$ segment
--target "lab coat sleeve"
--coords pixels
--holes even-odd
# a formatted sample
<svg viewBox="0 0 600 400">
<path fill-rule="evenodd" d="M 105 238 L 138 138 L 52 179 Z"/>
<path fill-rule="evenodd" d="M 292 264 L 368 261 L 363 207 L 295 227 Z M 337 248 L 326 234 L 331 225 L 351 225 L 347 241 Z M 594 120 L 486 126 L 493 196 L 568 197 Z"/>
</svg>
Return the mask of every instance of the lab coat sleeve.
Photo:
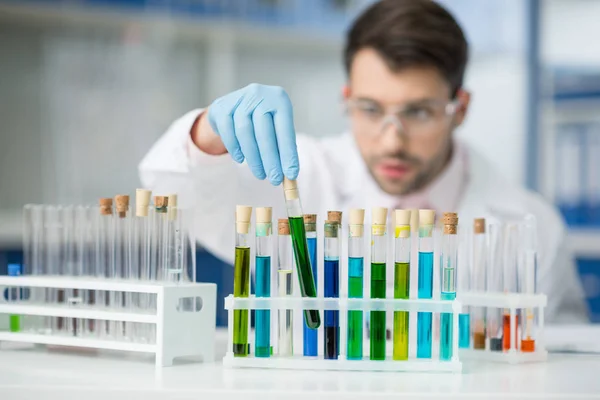
<svg viewBox="0 0 600 400">
<path fill-rule="evenodd" d="M 220 259 L 232 265 L 234 257 L 235 235 L 235 204 L 250 205 L 254 207 L 267 206 L 273 207 L 273 219 L 282 218 L 286 216 L 282 187 L 274 187 L 267 180 L 259 181 L 251 173 L 247 165 L 235 163 L 228 155 L 212 156 L 204 153 L 195 146 L 191 140 L 190 131 L 196 119 L 203 110 L 194 110 L 175 121 L 154 145 L 139 165 L 139 171 L 142 185 L 157 194 L 179 193 L 180 208 L 193 210 L 193 233 L 198 243 Z M 331 173 L 323 167 L 326 158 L 317 139 L 299 135 L 297 139 L 300 165 L 299 188 L 306 210 L 332 201 L 322 198 L 329 193 L 323 190 L 331 181 Z"/>
</svg>

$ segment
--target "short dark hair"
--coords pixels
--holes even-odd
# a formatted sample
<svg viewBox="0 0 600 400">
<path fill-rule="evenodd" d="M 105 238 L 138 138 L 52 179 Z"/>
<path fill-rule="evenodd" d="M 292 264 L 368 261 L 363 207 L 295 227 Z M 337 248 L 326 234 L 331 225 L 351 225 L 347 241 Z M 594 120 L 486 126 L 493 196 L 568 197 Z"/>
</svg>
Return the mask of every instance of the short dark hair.
<svg viewBox="0 0 600 400">
<path fill-rule="evenodd" d="M 416 66 L 429 66 L 437 69 L 449 83 L 453 97 L 462 86 L 468 55 L 468 45 L 463 32 L 455 18 L 443 7 L 432 0 L 382 0 L 372 5 L 361 14 L 352 25 L 347 36 L 344 58 L 346 70 L 350 73 L 352 62 L 358 51 L 367 48 L 375 50 L 386 62 L 392 71 L 398 71 L 404 68 Z"/>
</svg>

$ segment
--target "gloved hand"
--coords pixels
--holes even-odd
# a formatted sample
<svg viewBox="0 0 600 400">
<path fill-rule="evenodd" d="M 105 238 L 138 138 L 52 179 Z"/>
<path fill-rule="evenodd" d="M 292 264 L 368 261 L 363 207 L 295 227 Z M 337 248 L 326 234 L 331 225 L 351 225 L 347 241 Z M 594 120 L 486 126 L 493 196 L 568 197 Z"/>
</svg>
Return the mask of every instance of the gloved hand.
<svg viewBox="0 0 600 400">
<path fill-rule="evenodd" d="M 289 97 L 283 88 L 279 87 L 256 84 L 252 84 L 226 95 L 214 101 L 208 111 L 208 120 L 215 133 L 219 135 L 225 147 L 235 162 L 242 163 L 245 158 L 254 176 L 261 180 L 267 177 L 273 185 L 278 185 L 282 182 L 284 175 L 289 179 L 296 179 L 299 171 L 299 167 L 292 107 Z"/>
</svg>

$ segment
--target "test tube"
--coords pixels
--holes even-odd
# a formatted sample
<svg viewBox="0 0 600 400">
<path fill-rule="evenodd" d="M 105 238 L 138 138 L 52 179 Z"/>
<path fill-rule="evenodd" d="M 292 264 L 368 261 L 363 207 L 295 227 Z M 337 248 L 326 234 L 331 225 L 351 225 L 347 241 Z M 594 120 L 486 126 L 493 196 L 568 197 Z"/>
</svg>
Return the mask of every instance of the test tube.
<svg viewBox="0 0 600 400">
<path fill-rule="evenodd" d="M 487 289 L 487 274 L 488 266 L 486 228 L 486 223 L 484 218 L 476 218 L 474 221 L 472 241 L 472 290 L 479 292 L 485 292 Z M 484 350 L 486 346 L 486 307 L 471 307 L 473 331 L 473 348 L 477 350 Z"/>
<path fill-rule="evenodd" d="M 292 241 L 290 235 L 290 225 L 288 219 L 278 219 L 278 291 L 279 297 L 285 297 L 292 296 L 293 292 L 292 277 Z M 293 356 L 293 310 L 278 310 L 278 354 L 281 356 Z"/>
<path fill-rule="evenodd" d="M 341 227 L 342 212 L 338 211 L 329 211 L 324 227 L 324 297 L 335 298 L 339 298 L 339 282 L 340 278 L 339 274 L 340 242 L 339 238 Z M 339 311 L 335 310 L 327 310 L 324 314 L 325 321 L 324 334 L 324 359 L 337 359 L 339 355 Z"/>
<path fill-rule="evenodd" d="M 151 274 L 151 221 L 149 215 L 150 207 L 151 191 L 137 188 L 136 191 L 136 215 L 134 223 L 133 245 L 135 262 L 133 264 L 132 275 L 143 281 L 149 281 Z M 140 310 L 148 312 L 150 308 L 150 304 L 151 294 L 145 293 L 139 293 L 134 295 L 134 300 L 137 300 L 137 304 Z M 149 342 L 151 339 L 150 335 L 151 333 L 149 325 L 145 324 L 137 324 L 135 335 L 141 342 Z"/>
<path fill-rule="evenodd" d="M 461 294 L 469 291 L 471 286 L 471 269 L 470 265 L 471 261 L 471 239 L 472 235 L 470 231 L 466 229 L 461 229 L 458 233 L 458 238 L 459 242 L 458 249 L 457 285 L 456 292 Z M 461 312 L 458 317 L 458 347 L 467 349 L 471 347 L 471 314 L 472 308 L 468 306 L 463 306 Z"/>
<path fill-rule="evenodd" d="M 305 214 L 303 217 L 304 221 L 311 267 L 316 288 L 318 284 L 318 275 L 317 271 L 318 267 L 317 254 L 317 214 Z M 310 328 L 307 323 L 306 318 L 303 318 L 303 352 L 304 356 L 318 356 L 318 330 Z"/>
<path fill-rule="evenodd" d="M 458 259 L 458 239 L 457 230 L 458 218 L 456 213 L 448 213 L 444 213 L 443 220 L 444 227 L 442 239 L 442 252 L 440 257 L 441 279 L 441 299 L 450 301 L 456 299 L 456 278 Z M 440 313 L 440 327 L 441 331 L 440 340 L 440 359 L 444 361 L 448 361 L 452 359 L 453 353 L 453 313 Z"/>
<path fill-rule="evenodd" d="M 395 210 L 395 252 L 394 275 L 394 299 L 410 299 L 410 265 L 411 233 L 410 226 L 411 214 L 410 210 Z M 409 332 L 409 313 L 405 311 L 394 311 L 394 318 L 393 343 L 393 360 L 408 360 Z"/>
<path fill-rule="evenodd" d="M 487 256 L 489 271 L 487 275 L 487 290 L 496 293 L 501 293 L 503 290 L 503 283 L 504 273 L 502 259 L 503 238 L 501 234 L 502 229 L 502 225 L 498 223 L 491 223 L 488 227 L 488 258 Z M 502 351 L 502 309 L 491 307 L 486 310 L 487 324 L 487 334 L 489 341 L 489 347 L 491 351 Z"/>
<path fill-rule="evenodd" d="M 22 221 L 23 231 L 23 260 L 22 271 L 23 275 L 32 275 L 32 264 L 34 243 L 33 242 L 33 206 L 30 204 L 26 204 L 23 209 L 23 217 Z M 21 330 L 26 331 L 32 330 L 34 325 L 34 316 L 23 316 L 21 319 Z M 33 301 L 33 288 L 31 288 L 29 296 L 29 302 Z"/>
<path fill-rule="evenodd" d="M 317 297 L 317 292 L 309 255 L 303 218 L 303 214 L 296 181 L 284 178 L 283 185 L 289 223 L 298 275 L 298 279 L 301 293 L 303 297 Z M 306 324 L 309 328 L 316 329 L 320 326 L 320 318 L 318 310 L 304 310 Z"/>
<path fill-rule="evenodd" d="M 22 320 L 20 315 L 11 314 L 9 317 L 9 328 L 10 332 L 20 332 L 22 328 L 21 324 Z M 17 287 L 8 287 L 8 299 L 9 303 L 13 304 L 19 302 L 21 299 L 21 288 Z M 8 264 L 8 275 L 12 277 L 16 277 L 22 275 L 22 268 L 21 264 Z"/>
<path fill-rule="evenodd" d="M 115 207 L 117 214 L 114 220 L 115 224 L 115 259 L 114 276 L 118 279 L 128 279 L 128 275 L 131 262 L 130 243 L 131 221 L 129 217 L 129 205 L 130 199 L 128 195 L 116 195 L 114 199 Z M 117 309 L 121 309 L 129 306 L 131 293 L 116 292 L 112 292 L 111 305 Z M 130 324 L 119 321 L 111 321 L 111 326 L 117 338 L 122 339 L 126 339 L 130 336 L 131 328 Z"/>
<path fill-rule="evenodd" d="M 255 271 L 256 282 L 255 289 L 256 297 L 271 297 L 271 266 L 272 244 L 272 207 L 260 207 L 256 209 L 256 248 Z M 255 310 L 255 357 L 270 357 L 270 328 L 271 330 L 270 310 Z"/>
<path fill-rule="evenodd" d="M 45 236 L 44 219 L 45 215 L 43 206 L 39 205 L 33 205 L 31 209 L 31 229 L 32 239 L 31 262 L 30 273 L 34 276 L 40 276 L 44 274 L 45 246 L 44 234 Z M 45 321 L 50 317 L 32 317 L 30 330 L 34 333 L 45 333 L 46 326 Z M 45 300 L 45 290 L 42 288 L 31 288 L 30 297 L 30 302 L 34 305 L 41 305 Z"/>
<path fill-rule="evenodd" d="M 370 295 L 372 299 L 377 298 L 384 299 L 386 296 L 386 253 L 387 247 L 386 232 L 387 208 L 376 207 L 372 209 L 372 223 L 371 232 L 372 238 L 371 242 L 372 246 L 371 253 L 371 280 Z M 385 360 L 386 352 L 386 311 L 370 311 L 370 360 Z"/>
<path fill-rule="evenodd" d="M 418 277 L 418 298 L 423 299 L 431 299 L 433 295 L 433 252 L 434 248 L 433 229 L 435 214 L 434 210 L 419 210 L 419 254 Z M 418 312 L 417 319 L 417 358 L 432 358 L 432 312 Z"/>
<path fill-rule="evenodd" d="M 504 254 L 503 258 L 504 264 L 504 276 L 503 280 L 505 293 L 517 293 L 517 287 L 518 259 L 519 238 L 518 225 L 514 223 L 509 223 L 505 225 L 504 234 Z M 504 309 L 502 326 L 503 326 L 503 351 L 514 350 L 518 348 L 518 334 L 519 316 L 510 309 Z M 514 338 L 510 337 L 514 332 Z"/>
<path fill-rule="evenodd" d="M 73 226 L 74 250 L 72 276 L 77 277 L 83 277 L 87 262 L 86 259 L 87 255 L 86 240 L 86 229 L 88 225 L 86 210 L 85 206 L 76 206 L 74 210 L 74 222 Z M 86 291 L 78 289 L 74 289 L 70 294 L 68 301 L 69 305 L 80 308 L 83 304 L 87 304 L 85 295 Z M 83 336 L 84 330 L 84 320 L 80 318 L 72 319 L 72 334 L 75 336 Z"/>
<path fill-rule="evenodd" d="M 536 291 L 537 265 L 537 225 L 535 216 L 528 214 L 525 218 L 523 226 L 522 242 L 523 252 L 523 262 L 521 268 L 520 281 L 520 288 L 519 292 L 527 294 L 534 294 Z M 521 352 L 535 352 L 535 310 L 528 307 L 525 311 L 525 316 L 521 320 Z"/>
<path fill-rule="evenodd" d="M 250 289 L 250 259 L 249 230 L 252 211 L 252 207 L 238 205 L 236 208 L 236 241 L 234 265 L 234 297 L 248 297 Z M 245 357 L 248 353 L 248 329 L 249 325 L 248 310 L 234 310 L 233 333 L 233 352 L 235 357 Z"/>
<path fill-rule="evenodd" d="M 348 251 L 348 298 L 363 298 L 363 287 L 364 283 L 363 279 L 364 265 L 364 209 L 350 209 L 350 216 L 349 234 Z M 350 310 L 348 313 L 348 325 L 347 358 L 350 360 L 362 360 L 363 356 L 363 310 Z"/>
<path fill-rule="evenodd" d="M 172 194 L 168 196 L 167 226 L 168 225 L 167 233 L 168 235 L 167 242 L 169 247 L 168 250 L 166 268 L 166 275 L 165 280 L 168 282 L 180 282 L 182 278 L 183 266 L 184 259 L 183 232 L 180 219 L 178 219 L 178 207 L 177 209 L 178 198 L 176 194 Z"/>
<path fill-rule="evenodd" d="M 114 267 L 114 245 L 113 212 L 112 207 L 114 201 L 110 198 L 102 198 L 99 202 L 99 216 L 97 225 L 96 254 L 96 267 L 97 276 L 102 279 L 110 278 Z M 97 290 L 95 294 L 95 303 L 97 308 L 109 306 L 109 294 L 105 291 Z M 103 338 L 114 333 L 109 331 L 109 324 L 104 320 L 98 320 L 96 329 L 99 336 Z"/>
</svg>

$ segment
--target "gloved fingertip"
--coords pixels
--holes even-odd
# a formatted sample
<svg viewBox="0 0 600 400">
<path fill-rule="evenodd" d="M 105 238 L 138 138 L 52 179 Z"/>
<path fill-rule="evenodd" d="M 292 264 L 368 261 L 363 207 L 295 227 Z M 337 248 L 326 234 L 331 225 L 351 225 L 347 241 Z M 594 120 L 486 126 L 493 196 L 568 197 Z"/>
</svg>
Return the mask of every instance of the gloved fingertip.
<svg viewBox="0 0 600 400">
<path fill-rule="evenodd" d="M 299 168 L 297 167 L 288 167 L 284 173 L 286 178 L 293 180 L 297 179 L 299 172 Z"/>
<path fill-rule="evenodd" d="M 283 180 L 283 178 L 282 173 L 278 172 L 274 172 L 276 173 L 271 173 L 269 177 L 269 181 L 270 181 L 272 185 L 276 186 L 280 185 Z"/>
<path fill-rule="evenodd" d="M 240 152 L 236 152 L 236 153 L 232 155 L 233 160 L 237 163 L 240 164 L 244 162 L 244 157 Z"/>
<path fill-rule="evenodd" d="M 266 175 L 264 171 L 262 170 L 254 170 L 252 171 L 255 177 L 260 180 L 264 180 L 266 177 Z"/>
</svg>

